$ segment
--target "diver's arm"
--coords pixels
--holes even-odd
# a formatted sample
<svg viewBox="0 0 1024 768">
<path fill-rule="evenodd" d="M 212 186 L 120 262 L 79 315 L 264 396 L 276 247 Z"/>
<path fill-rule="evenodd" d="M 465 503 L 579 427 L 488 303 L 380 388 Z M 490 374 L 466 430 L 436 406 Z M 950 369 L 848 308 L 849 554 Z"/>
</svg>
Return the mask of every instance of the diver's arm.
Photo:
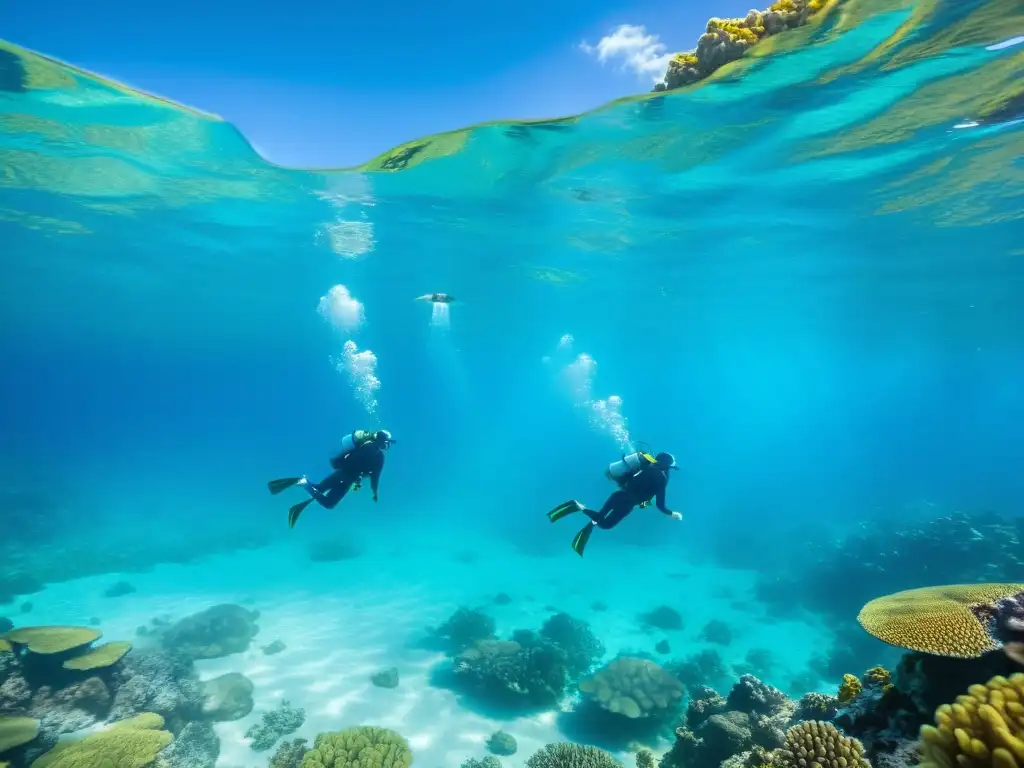
<svg viewBox="0 0 1024 768">
<path fill-rule="evenodd" d="M 656 505 L 659 510 L 666 515 L 678 520 L 682 519 L 682 514 L 668 509 L 665 505 L 665 499 L 667 484 L 667 478 L 666 481 L 660 485 L 656 495 Z"/>
</svg>

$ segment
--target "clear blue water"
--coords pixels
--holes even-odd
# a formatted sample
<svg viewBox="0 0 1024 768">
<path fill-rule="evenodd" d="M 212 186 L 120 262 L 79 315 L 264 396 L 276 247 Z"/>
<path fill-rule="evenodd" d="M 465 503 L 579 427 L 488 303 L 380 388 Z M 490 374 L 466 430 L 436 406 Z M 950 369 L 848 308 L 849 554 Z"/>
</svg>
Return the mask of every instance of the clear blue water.
<svg viewBox="0 0 1024 768">
<path fill-rule="evenodd" d="M 189 606 L 242 592 L 247 573 L 272 605 L 313 589 L 336 596 L 369 585 L 413 590 L 431 622 L 489 593 L 529 582 L 533 600 L 584 609 L 595 599 L 618 606 L 601 630 L 639 642 L 615 622 L 649 604 L 672 601 L 698 617 L 719 615 L 711 583 L 750 584 L 764 555 L 751 551 L 752 569 L 683 583 L 663 574 L 714 566 L 715 552 L 747 547 L 799 562 L 805 543 L 844 535 L 870 520 L 902 521 L 956 509 L 993 509 L 1012 517 L 1024 510 L 1024 318 L 1022 45 L 992 46 L 1024 31 L 1013 3 L 901 4 L 851 0 L 821 22 L 683 92 L 622 102 L 560 122 L 486 125 L 421 141 L 354 170 L 286 170 L 263 161 L 232 126 L 13 48 L 5 54 L 0 106 L 0 235 L 4 273 L 0 326 L 4 414 L 0 442 L 2 487 L 44 509 L 45 531 L 10 533 L 6 566 L 42 574 L 71 550 L 87 572 L 120 571 L 86 562 L 117 549 L 137 559 L 265 544 L 191 578 L 159 569 L 142 578 L 172 606 L 186 583 Z M 678 456 L 668 503 L 685 514 L 682 524 L 640 510 L 612 533 L 598 532 L 582 561 L 568 549 L 575 524 L 550 525 L 542 513 L 573 495 L 597 507 L 610 490 L 602 469 L 624 449 L 609 426 L 592 417 L 615 394 L 632 437 Z M 342 435 L 363 428 L 388 427 L 400 441 L 389 454 L 377 505 L 365 488 L 328 513 L 313 506 L 289 532 L 284 511 L 300 496 L 268 496 L 265 481 L 294 473 L 322 477 Z M 299 550 L 310 542 L 340 536 L 359 538 L 370 550 L 345 571 L 309 567 Z M 369 410 L 339 359 L 348 340 L 375 355 L 376 406 Z M 813 615 L 797 627 L 767 630 L 795 676 L 816 644 Z M 337 284 L 362 305 L 363 322 L 346 330 L 317 308 Z M 39 621 L 82 622 L 84 611 L 48 588 L 32 597 Z M 435 290 L 456 295 L 447 327 L 432 323 L 430 305 L 413 298 Z M 582 352 L 597 362 L 583 394 L 570 366 Z M 475 572 L 451 557 L 477 551 Z M 108 616 L 127 633 L 138 621 Z M 747 616 L 746 636 L 765 629 Z"/>
</svg>

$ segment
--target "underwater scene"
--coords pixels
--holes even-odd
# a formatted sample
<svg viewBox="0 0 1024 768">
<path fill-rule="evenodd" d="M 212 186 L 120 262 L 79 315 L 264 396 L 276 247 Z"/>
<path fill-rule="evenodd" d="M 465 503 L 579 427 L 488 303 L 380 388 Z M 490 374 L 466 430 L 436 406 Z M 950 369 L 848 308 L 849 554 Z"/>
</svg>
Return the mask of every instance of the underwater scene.
<svg viewBox="0 0 1024 768">
<path fill-rule="evenodd" d="M 4 410 L 0 432 L 0 766 L 7 768 L 892 768 L 1024 768 L 1024 6 L 1017 0 L 784 0 L 740 19 L 712 19 L 694 50 L 676 55 L 656 89 L 574 117 L 489 123 L 410 141 L 353 169 L 286 169 L 263 159 L 229 122 L 0 41 L 0 352 Z"/>
</svg>

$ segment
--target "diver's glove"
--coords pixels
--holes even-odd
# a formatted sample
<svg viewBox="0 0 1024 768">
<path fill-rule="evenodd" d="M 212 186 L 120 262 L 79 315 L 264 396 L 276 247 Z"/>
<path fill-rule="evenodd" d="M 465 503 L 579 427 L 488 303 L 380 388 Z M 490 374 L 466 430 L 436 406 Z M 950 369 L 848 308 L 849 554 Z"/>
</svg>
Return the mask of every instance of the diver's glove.
<svg viewBox="0 0 1024 768">
<path fill-rule="evenodd" d="M 372 496 L 374 502 L 376 502 L 378 501 L 378 497 L 377 494 L 374 494 L 373 497 Z"/>
<path fill-rule="evenodd" d="M 682 514 L 678 512 L 673 511 L 670 516 L 674 519 L 677 520 L 682 520 Z"/>
</svg>

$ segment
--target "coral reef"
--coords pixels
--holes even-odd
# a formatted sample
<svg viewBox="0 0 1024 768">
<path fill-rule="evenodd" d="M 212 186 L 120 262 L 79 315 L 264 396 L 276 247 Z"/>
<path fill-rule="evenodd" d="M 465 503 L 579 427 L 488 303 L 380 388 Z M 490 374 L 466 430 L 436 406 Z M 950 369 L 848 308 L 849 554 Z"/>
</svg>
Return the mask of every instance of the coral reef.
<svg viewBox="0 0 1024 768">
<path fill-rule="evenodd" d="M 526 762 L 526 768 L 622 768 L 621 764 L 610 754 L 595 747 L 560 742 L 547 745 L 532 755 Z"/>
<path fill-rule="evenodd" d="M 503 605 L 507 605 L 512 602 L 512 598 L 508 594 L 501 592 L 496 595 L 494 599 L 494 603 L 499 606 Z"/>
<path fill-rule="evenodd" d="M 64 661 L 62 665 L 65 669 L 79 671 L 88 671 L 110 667 L 122 660 L 132 647 L 131 642 L 119 641 L 104 644 L 94 648 L 83 654 Z"/>
<path fill-rule="evenodd" d="M 683 685 L 670 673 L 654 662 L 646 659 L 623 657 L 612 661 L 590 678 L 580 682 L 579 689 L 603 709 L 632 719 L 653 717 L 658 718 L 673 716 L 681 703 L 684 693 Z"/>
<path fill-rule="evenodd" d="M 355 727 L 338 732 L 318 733 L 312 748 L 305 753 L 301 764 L 302 768 L 408 768 L 414 760 L 406 740 L 392 730 L 374 727 Z"/>
<path fill-rule="evenodd" d="M 497 731 L 491 735 L 486 744 L 488 750 L 495 755 L 506 756 L 510 756 L 516 753 L 518 746 L 514 737 L 506 732 L 502 731 Z"/>
<path fill-rule="evenodd" d="M 37 627 L 27 627 L 11 630 L 5 635 L 5 639 L 17 649 L 22 647 L 29 652 L 42 655 L 59 654 L 89 645 L 101 636 L 100 632 L 92 628 L 69 626 L 39 626 Z"/>
<path fill-rule="evenodd" d="M 730 670 L 716 650 L 708 649 L 681 660 L 676 660 L 668 663 L 664 666 L 688 688 L 706 685 L 714 685 L 734 679 Z"/>
<path fill-rule="evenodd" d="M 121 768 L 141 768 L 152 763 L 160 751 L 172 743 L 173 737 L 169 731 L 163 730 L 164 723 L 162 718 L 154 714 L 142 714 L 130 720 L 119 722 L 102 731 L 88 735 L 80 741 L 68 741 L 59 743 L 32 763 L 32 768 L 85 768 L 89 766 L 117 766 Z"/>
<path fill-rule="evenodd" d="M 387 669 L 381 670 L 371 675 L 371 681 L 373 685 L 377 687 L 393 689 L 399 685 L 400 679 L 398 669 L 393 667 Z"/>
<path fill-rule="evenodd" d="M 588 671 L 605 653 L 605 646 L 593 633 L 586 622 L 574 618 L 565 613 L 557 613 L 546 621 L 540 631 L 541 637 L 559 647 L 565 654 L 566 668 L 570 677 L 575 677 Z"/>
<path fill-rule="evenodd" d="M 807 721 L 793 726 L 786 732 L 785 745 L 776 751 L 773 763 L 781 768 L 804 768 L 809 765 L 816 765 L 822 768 L 870 768 L 870 764 L 864 758 L 864 747 L 858 740 L 844 736 L 830 723 L 815 721 Z"/>
<path fill-rule="evenodd" d="M 506 706 L 521 707 L 552 706 L 563 696 L 568 677 L 564 655 L 557 647 L 549 643 L 484 640 L 463 652 L 455 659 L 453 671 L 461 689 L 479 699 Z"/>
<path fill-rule="evenodd" d="M 0 754 L 27 743 L 36 738 L 39 730 L 39 723 L 33 718 L 21 716 L 0 715 Z"/>
<path fill-rule="evenodd" d="M 748 49 L 762 39 L 807 23 L 808 18 L 825 6 L 823 0 L 779 0 L 764 11 L 751 10 L 744 18 L 724 19 L 712 18 L 707 23 L 705 33 L 699 38 L 696 48 L 691 51 L 676 54 L 670 61 L 663 81 L 655 86 L 654 91 L 670 90 L 694 83 L 703 79 L 725 65 L 742 57 Z"/>
<path fill-rule="evenodd" d="M 231 672 L 200 683 L 203 698 L 202 713 L 206 719 L 220 722 L 237 720 L 246 716 L 252 711 L 253 705 L 252 693 L 254 688 L 252 681 L 241 673 Z"/>
<path fill-rule="evenodd" d="M 194 672 L 191 660 L 184 656 L 156 649 L 146 649 L 128 656 L 113 677 L 114 697 L 108 717 L 115 720 L 124 720 L 143 712 L 153 712 L 163 717 L 169 729 L 176 733 L 182 730 L 188 722 L 200 718 L 203 704 L 203 692 Z"/>
<path fill-rule="evenodd" d="M 501 768 L 501 763 L 495 756 L 486 756 L 479 760 L 471 758 L 466 760 L 461 764 L 460 768 Z"/>
<path fill-rule="evenodd" d="M 245 737 L 251 740 L 250 746 L 255 751 L 265 751 L 271 749 L 278 740 L 298 730 L 305 721 L 305 710 L 301 708 L 292 708 L 289 701 L 282 700 L 277 709 L 264 713 L 260 723 L 252 725 L 245 733 Z"/>
<path fill-rule="evenodd" d="M 639 619 L 643 625 L 667 631 L 681 630 L 685 626 L 682 617 L 675 609 L 668 606 L 662 605 L 646 613 L 640 615 Z"/>
<path fill-rule="evenodd" d="M 1005 635 L 1013 632 L 1012 623 L 1024 617 L 1024 583 L 995 583 L 958 585 L 912 589 L 871 600 L 859 612 L 858 621 L 867 632 L 889 644 L 910 650 L 957 658 L 975 658 L 1001 647 Z M 1024 620 L 1017 630 L 1024 634 Z"/>
<path fill-rule="evenodd" d="M 195 660 L 218 658 L 247 650 L 251 641 L 260 629 L 255 623 L 259 616 L 259 611 L 250 611 L 240 606 L 231 604 L 221 604 L 184 618 L 163 630 L 160 636 L 160 642 L 165 649 L 173 650 Z"/>
<path fill-rule="evenodd" d="M 269 764 L 269 768 L 300 768 L 303 757 L 308 750 L 307 744 L 307 740 L 302 738 L 298 738 L 290 741 L 283 741 L 271 758 Z"/>
<path fill-rule="evenodd" d="M 478 610 L 461 607 L 444 623 L 431 631 L 432 637 L 441 642 L 448 655 L 454 656 L 474 646 L 479 642 L 494 639 L 496 626 L 493 618 Z"/>
<path fill-rule="evenodd" d="M 220 752 L 220 740 L 210 723 L 190 722 L 185 726 L 168 747 L 158 754 L 154 764 L 156 768 L 215 768 Z"/>
<path fill-rule="evenodd" d="M 986 684 L 971 685 L 966 695 L 958 696 L 954 704 L 939 706 L 935 713 L 935 726 L 924 726 L 921 731 L 923 766 L 927 768 L 950 768 L 954 766 L 973 768 L 991 765 L 997 768 L 1016 768 L 1024 763 L 1024 673 L 1017 673 L 1008 678 L 1000 676 L 994 677 Z"/>
<path fill-rule="evenodd" d="M 799 721 L 808 720 L 830 720 L 837 714 L 840 703 L 838 697 L 816 692 L 810 692 L 801 697 L 798 702 L 794 718 Z"/>
<path fill-rule="evenodd" d="M 636 753 L 635 762 L 636 768 L 655 768 L 656 761 L 652 752 L 647 749 L 641 749 Z"/>
<path fill-rule="evenodd" d="M 671 647 L 669 643 L 666 639 L 663 639 L 655 645 L 655 651 L 661 654 L 667 654 L 671 652 Z"/>
</svg>

